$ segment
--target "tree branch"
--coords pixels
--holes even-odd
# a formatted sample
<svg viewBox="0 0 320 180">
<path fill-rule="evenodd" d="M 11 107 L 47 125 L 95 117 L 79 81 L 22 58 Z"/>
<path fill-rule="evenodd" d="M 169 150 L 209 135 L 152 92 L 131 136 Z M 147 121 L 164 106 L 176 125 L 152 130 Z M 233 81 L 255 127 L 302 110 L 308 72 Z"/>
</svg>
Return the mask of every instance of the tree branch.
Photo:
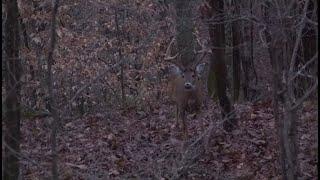
<svg viewBox="0 0 320 180">
<path fill-rule="evenodd" d="M 316 53 L 308 62 L 304 64 L 304 66 L 300 68 L 296 74 L 289 79 L 289 81 L 293 81 L 297 76 L 301 75 L 301 73 L 305 68 L 316 60 L 317 60 L 318 56 L 318 52 L 316 52 Z"/>
<path fill-rule="evenodd" d="M 318 86 L 318 78 L 316 78 L 316 82 L 315 83 L 303 96 L 304 97 L 302 97 L 295 102 L 293 106 L 290 107 L 291 112 L 293 110 L 294 110 L 300 106 L 317 88 Z"/>
<path fill-rule="evenodd" d="M 292 74 L 294 66 L 296 62 L 297 53 L 302 36 L 302 31 L 305 25 L 306 19 L 307 9 L 309 2 L 309 0 L 307 0 L 305 3 L 303 12 L 303 16 L 301 20 L 301 24 L 299 28 L 297 33 L 298 35 L 297 39 L 296 40 L 292 56 L 290 63 L 289 72 L 289 74 Z"/>
</svg>

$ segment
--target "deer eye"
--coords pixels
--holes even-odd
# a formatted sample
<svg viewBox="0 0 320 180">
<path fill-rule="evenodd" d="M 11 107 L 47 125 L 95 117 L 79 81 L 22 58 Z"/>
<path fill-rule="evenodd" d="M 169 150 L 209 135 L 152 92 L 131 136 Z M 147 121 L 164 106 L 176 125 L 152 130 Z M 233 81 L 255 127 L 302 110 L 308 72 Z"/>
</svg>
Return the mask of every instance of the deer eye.
<svg viewBox="0 0 320 180">
<path fill-rule="evenodd" d="M 192 78 L 195 78 L 195 74 L 192 74 Z"/>
<path fill-rule="evenodd" d="M 182 74 L 182 78 L 184 78 L 184 74 Z"/>
</svg>

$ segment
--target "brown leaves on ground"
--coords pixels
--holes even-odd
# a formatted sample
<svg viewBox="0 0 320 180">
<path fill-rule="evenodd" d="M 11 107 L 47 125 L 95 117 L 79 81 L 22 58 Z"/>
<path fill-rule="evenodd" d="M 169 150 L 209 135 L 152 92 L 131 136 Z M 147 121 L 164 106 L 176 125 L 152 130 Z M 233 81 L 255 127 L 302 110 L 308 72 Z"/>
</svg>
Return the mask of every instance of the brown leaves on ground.
<svg viewBox="0 0 320 180">
<path fill-rule="evenodd" d="M 180 155 L 183 151 L 181 135 L 174 126 L 175 120 L 171 115 L 172 105 L 163 105 L 155 112 L 142 119 L 134 112 L 129 112 L 123 116 L 116 112 L 111 115 L 102 114 L 72 120 L 64 125 L 60 131 L 59 140 L 59 157 L 60 171 L 64 179 L 87 179 L 87 177 L 93 177 L 105 179 L 126 179 L 130 178 L 147 179 L 171 179 L 174 174 L 174 170 L 179 168 Z M 195 140 L 208 126 L 210 121 L 214 121 L 214 129 L 210 138 L 207 152 L 200 157 L 188 170 L 183 178 L 190 179 L 281 179 L 279 172 L 277 136 L 272 117 L 269 105 L 260 103 L 256 104 L 236 105 L 239 121 L 239 128 L 230 134 L 226 134 L 222 129 L 219 114 L 213 113 L 218 110 L 216 105 L 210 104 L 210 109 L 202 112 L 197 118 L 193 119 L 189 115 L 189 143 Z M 42 119 L 33 121 L 23 121 L 23 136 L 25 140 L 22 146 L 23 152 L 26 156 L 35 161 L 38 166 L 23 160 L 23 171 L 26 180 L 35 177 L 46 177 L 49 173 L 50 156 L 48 129 Z M 313 118 L 307 115 L 300 119 L 306 123 L 299 124 L 299 132 L 303 132 L 299 137 L 299 144 L 300 150 L 298 158 L 301 163 L 301 177 L 309 179 L 316 176 L 316 165 L 317 147 L 315 143 L 316 121 L 315 111 L 309 111 Z M 30 126 L 36 122 L 36 133 Z M 108 119 L 105 117 L 113 117 Z"/>
</svg>

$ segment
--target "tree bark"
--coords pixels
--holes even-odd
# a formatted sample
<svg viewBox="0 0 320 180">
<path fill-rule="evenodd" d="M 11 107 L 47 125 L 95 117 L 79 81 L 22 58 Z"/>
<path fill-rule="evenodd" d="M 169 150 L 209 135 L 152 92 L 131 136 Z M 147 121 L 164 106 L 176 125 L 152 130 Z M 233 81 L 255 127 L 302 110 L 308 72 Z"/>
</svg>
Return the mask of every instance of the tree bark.
<svg viewBox="0 0 320 180">
<path fill-rule="evenodd" d="M 285 140 L 283 134 L 282 135 L 283 129 L 283 119 L 280 115 L 279 104 L 280 99 L 277 93 L 278 92 L 280 91 L 279 66 L 277 62 L 276 56 L 273 54 L 277 53 L 277 49 L 275 48 L 269 47 L 268 49 L 270 57 L 270 62 L 272 66 L 272 87 L 273 101 L 272 99 L 273 105 L 273 109 L 274 119 L 277 125 L 277 131 L 279 139 L 280 158 L 280 162 L 284 179 L 287 180 L 286 174 L 285 151 L 284 142 Z M 271 35 L 269 31 L 265 31 L 265 35 L 267 43 L 271 43 Z"/>
<path fill-rule="evenodd" d="M 20 121 L 21 117 L 20 113 L 21 109 L 20 104 L 20 94 L 21 86 L 20 82 L 21 72 L 21 63 L 19 57 L 19 44 L 20 42 L 18 26 L 18 8 L 16 0 L 7 0 L 5 5 L 6 5 L 7 18 L 5 22 L 5 35 L 4 39 L 5 43 L 4 47 L 5 55 L 5 88 L 6 92 L 5 107 L 5 116 L 4 120 L 5 132 L 5 139 L 4 160 L 4 167 L 3 178 L 9 180 L 13 180 L 18 179 L 19 175 L 19 159 L 21 134 L 20 129 Z"/>
<path fill-rule="evenodd" d="M 116 9 L 115 14 L 115 19 L 116 31 L 118 43 L 118 50 L 120 62 L 121 62 L 123 58 L 121 44 L 120 32 L 119 25 L 119 21 L 118 17 L 119 9 Z M 123 109 L 127 108 L 126 107 L 126 99 L 125 94 L 124 77 L 124 65 L 122 62 L 120 65 L 120 73 L 121 89 L 122 106 Z"/>
<path fill-rule="evenodd" d="M 241 52 L 242 52 L 241 64 L 243 76 L 242 86 L 244 98 L 246 100 L 253 100 L 256 95 L 255 92 L 255 88 L 251 85 L 253 85 L 253 81 L 255 81 L 255 85 L 257 85 L 257 81 L 258 79 L 254 64 L 254 53 L 253 48 L 254 44 L 254 29 L 253 22 L 242 21 L 240 26 L 241 30 L 241 36 L 244 40 L 248 40 L 249 44 L 248 46 L 244 46 L 244 47 Z M 245 6 L 241 8 L 245 10 L 244 11 L 250 10 L 250 14 L 253 14 L 253 4 L 252 0 L 248 1 L 246 0 L 241 2 L 235 1 L 240 5 Z"/>
<path fill-rule="evenodd" d="M 255 85 L 257 85 L 258 77 L 255 69 L 254 60 L 254 47 L 253 49 L 254 43 L 253 45 L 254 41 L 254 36 L 253 32 L 254 28 L 253 23 L 252 21 L 250 24 L 250 47 L 251 45 L 250 50 L 250 58 L 251 62 L 250 62 L 253 73 L 255 80 Z M 252 1 L 254 0 L 250 0 L 250 12 L 251 16 L 254 16 L 253 11 L 253 3 Z"/>
<path fill-rule="evenodd" d="M 209 23 L 209 33 L 210 39 L 212 46 L 212 55 L 210 61 L 210 71 L 213 72 L 216 79 L 215 83 L 220 106 L 222 107 L 222 114 L 223 118 L 226 118 L 223 125 L 224 129 L 229 132 L 233 130 L 236 124 L 236 122 L 233 116 L 231 104 L 226 92 L 227 80 L 227 73 L 225 61 L 225 29 L 223 23 L 219 23 L 215 25 Z M 211 12 L 208 18 L 211 18 L 220 14 L 224 12 L 224 0 L 210 0 L 208 2 L 211 7 Z"/>
<path fill-rule="evenodd" d="M 193 3 L 192 1 L 180 0 L 175 0 L 175 7 L 177 16 L 176 17 L 176 35 L 177 47 L 177 51 L 180 55 L 178 60 L 180 60 L 179 64 L 180 63 L 185 67 L 193 63 L 194 59 L 195 59 L 194 46 L 195 40 L 194 42 L 193 27 L 194 27 L 192 19 L 193 17 L 192 8 L 191 4 Z"/>
<path fill-rule="evenodd" d="M 47 78 L 48 94 L 48 98 L 49 102 L 48 103 L 49 107 L 48 108 L 51 113 L 53 117 L 53 120 L 51 126 L 51 139 L 52 159 L 52 178 L 53 180 L 57 180 L 59 179 L 58 172 L 58 161 L 57 142 L 58 126 L 60 121 L 58 113 L 56 109 L 56 105 L 54 100 L 53 87 L 52 73 L 53 55 L 56 42 L 56 16 L 58 12 L 59 0 L 55 0 L 53 6 L 51 24 L 51 38 L 49 46 L 48 58 L 47 59 L 48 63 Z"/>
<path fill-rule="evenodd" d="M 273 103 L 275 122 L 276 120 L 279 138 L 280 158 L 281 167 L 282 169 L 283 179 L 293 180 L 297 179 L 298 173 L 297 163 L 296 128 L 296 122 L 298 118 L 296 109 L 291 108 L 294 104 L 293 100 L 294 95 L 293 90 L 292 78 L 296 55 L 298 49 L 298 45 L 300 41 L 301 30 L 305 23 L 301 24 L 297 34 L 296 41 L 295 43 L 291 41 L 291 39 L 280 35 L 281 34 L 290 34 L 289 32 L 283 33 L 287 29 L 289 29 L 290 20 L 286 20 L 286 24 L 283 24 L 280 19 L 271 23 L 270 11 L 278 7 L 271 7 L 271 3 L 267 2 L 265 12 L 266 29 L 265 33 L 266 41 L 269 44 L 268 49 L 272 68 L 273 80 Z M 283 117 L 279 117 L 279 101 L 284 105 L 284 113 Z M 288 62 L 288 57 L 292 57 L 290 61 L 289 60 L 290 67 L 284 66 L 284 62 Z M 295 44 L 294 48 L 289 48 L 290 44 Z M 280 78 L 282 74 L 287 74 L 288 76 L 283 76 L 281 80 Z M 290 40 L 288 41 L 284 41 L 284 37 Z M 280 12 L 280 9 L 275 9 L 279 12 Z M 282 92 L 281 95 L 277 93 Z"/>
<path fill-rule="evenodd" d="M 233 101 L 235 102 L 237 101 L 239 97 L 240 88 L 240 84 L 241 78 L 240 80 L 241 74 L 240 76 L 241 71 L 240 67 L 241 63 L 240 50 L 239 44 L 240 46 L 240 41 L 241 35 L 238 21 L 234 21 L 232 25 L 232 33 L 233 53 L 233 64 L 232 62 L 233 73 L 232 78 L 233 76 Z M 234 15 L 234 17 L 236 17 L 240 15 L 239 11 L 239 7 L 236 5 L 234 1 L 232 1 L 232 5 L 235 9 L 233 13 Z"/>
</svg>

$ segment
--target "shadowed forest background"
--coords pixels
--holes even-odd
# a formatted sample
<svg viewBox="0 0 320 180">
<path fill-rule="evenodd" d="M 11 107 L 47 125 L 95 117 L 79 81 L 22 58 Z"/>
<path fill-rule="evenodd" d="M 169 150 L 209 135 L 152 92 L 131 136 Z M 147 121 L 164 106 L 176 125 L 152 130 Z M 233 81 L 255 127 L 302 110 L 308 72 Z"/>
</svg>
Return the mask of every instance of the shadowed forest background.
<svg viewBox="0 0 320 180">
<path fill-rule="evenodd" d="M 298 179 L 317 179 L 318 145 L 318 2 L 314 0 L 132 0 L 70 0 L 66 1 L 52 0 L 2 0 L 2 178 L 7 179 L 153 179 L 163 180 L 172 179 L 244 180 L 257 179 L 289 180 Z M 195 81 L 202 98 L 198 111 L 186 100 L 190 97 L 183 96 L 188 78 Z M 176 124 L 178 118 L 187 124 L 185 131 Z M 183 100 L 187 101 L 182 109 L 182 116 L 176 109 Z M 180 81 L 185 85 L 182 89 L 177 88 Z M 204 73 L 200 74 L 200 67 L 204 67 Z M 176 97 L 182 94 L 182 100 Z M 179 67 L 173 72 L 172 67 Z"/>
</svg>

